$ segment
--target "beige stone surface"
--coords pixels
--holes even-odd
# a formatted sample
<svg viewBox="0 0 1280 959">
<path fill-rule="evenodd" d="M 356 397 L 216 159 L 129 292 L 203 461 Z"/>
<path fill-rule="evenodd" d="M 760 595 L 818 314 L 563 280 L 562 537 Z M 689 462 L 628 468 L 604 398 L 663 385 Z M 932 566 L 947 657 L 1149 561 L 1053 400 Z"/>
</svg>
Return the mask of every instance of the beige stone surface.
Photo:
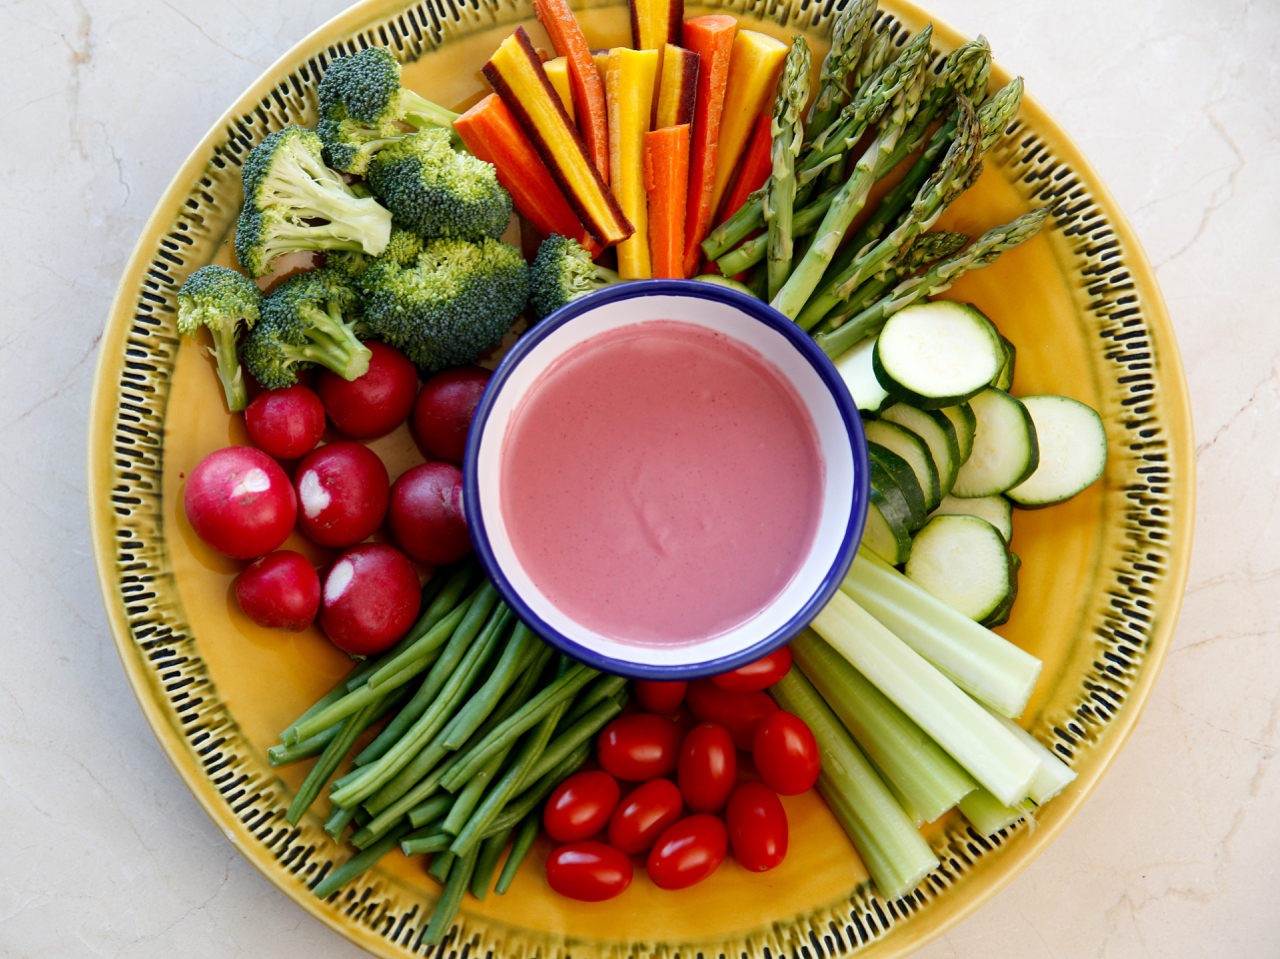
<svg viewBox="0 0 1280 959">
<path fill-rule="evenodd" d="M 9 464 L 0 477 L 0 604 L 7 620 L 0 650 L 0 956 L 26 959 L 241 957 L 326 959 L 363 954 L 281 896 L 216 830 L 175 776 L 136 706 L 106 629 L 85 525 L 84 428 L 98 338 L 125 259 L 171 174 L 225 107 L 286 48 L 346 5 L 340 0 L 2 0 L 0 14 L 6 66 L 0 89 L 0 428 Z M 1275 764 L 1280 728 L 1280 554 L 1276 497 L 1280 470 L 1280 253 L 1280 7 L 1274 2 L 1151 0 L 1010 3 L 991 0 L 934 0 L 932 11 L 966 33 L 985 32 L 997 54 L 1078 140 L 1131 219 L 1157 271 L 1182 347 L 1194 408 L 1199 476 L 1198 516 L 1190 585 L 1171 653 L 1133 737 L 1089 802 L 1047 851 L 984 909 L 918 953 L 921 959 L 1187 959 L 1280 955 L 1280 791 Z"/>
</svg>

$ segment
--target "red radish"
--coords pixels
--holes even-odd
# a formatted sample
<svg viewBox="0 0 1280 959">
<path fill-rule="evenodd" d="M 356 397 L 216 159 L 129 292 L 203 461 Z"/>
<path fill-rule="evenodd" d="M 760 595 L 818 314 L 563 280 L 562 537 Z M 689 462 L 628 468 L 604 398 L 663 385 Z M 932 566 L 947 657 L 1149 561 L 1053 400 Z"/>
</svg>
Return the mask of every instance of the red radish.
<svg viewBox="0 0 1280 959">
<path fill-rule="evenodd" d="M 236 586 L 237 599 L 242 610 L 255 624 L 263 627 L 296 631 L 304 630 L 313 622 L 319 610 L 321 595 L 320 578 L 311 563 L 299 553 L 288 550 L 279 550 L 260 557 L 238 576 Z"/>
<path fill-rule="evenodd" d="M 321 439 L 325 428 L 325 411 L 320 399 L 312 390 L 299 383 L 287 388 L 261 392 L 245 409 L 246 424 L 251 441 L 260 449 L 277 459 L 292 460 L 303 456 L 315 448 Z"/>
<path fill-rule="evenodd" d="M 397 544 L 411 557 L 421 562 L 437 566 L 456 561 L 471 551 L 472 543 L 463 515 L 461 499 L 463 479 L 461 470 L 449 463 L 434 462 L 417 465 L 401 475 L 392 488 L 388 517 L 392 534 Z"/>
<path fill-rule="evenodd" d="M 316 388 L 325 409 L 337 430 L 345 435 L 360 439 L 370 439 L 390 432 L 406 420 L 413 409 L 418 386 L 417 368 L 398 349 L 376 341 L 369 341 L 364 344 L 371 352 L 368 372 L 349 382 L 326 368 L 320 372 Z"/>
<path fill-rule="evenodd" d="M 463 463 L 468 430 L 491 372 L 476 365 L 444 370 L 427 380 L 418 394 L 413 411 L 413 424 L 415 432 L 426 453 L 431 457 L 459 465 Z"/>
<path fill-rule="evenodd" d="M 335 548 L 343 548 L 362 541 L 380 526 L 386 514 L 390 489 L 388 473 L 380 458 L 365 446 L 352 442 L 339 442 L 324 446 L 307 455 L 299 464 L 294 477 L 300 509 L 298 523 L 304 533 L 318 544 Z"/>
<path fill-rule="evenodd" d="M 263 555 L 279 547 L 290 533 L 297 517 L 297 499 L 288 478 L 278 464 L 265 453 L 252 447 L 233 446 L 210 453 L 192 470 L 183 490 L 184 511 L 194 531 L 211 548 L 231 558 L 250 559 Z"/>
<path fill-rule="evenodd" d="M 373 655 L 386 649 L 407 633 L 419 613 L 421 597 L 417 574 L 408 558 L 393 547 L 380 544 L 363 544 L 344 551 L 329 571 L 324 582 L 320 615 L 320 624 L 328 638 L 341 649 L 353 655 Z"/>
</svg>

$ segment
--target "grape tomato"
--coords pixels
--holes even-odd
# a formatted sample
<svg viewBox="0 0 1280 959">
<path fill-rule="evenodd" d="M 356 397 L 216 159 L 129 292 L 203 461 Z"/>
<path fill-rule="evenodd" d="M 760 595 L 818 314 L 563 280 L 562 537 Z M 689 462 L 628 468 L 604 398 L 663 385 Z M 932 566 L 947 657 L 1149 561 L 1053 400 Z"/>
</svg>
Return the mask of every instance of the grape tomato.
<svg viewBox="0 0 1280 959">
<path fill-rule="evenodd" d="M 715 813 L 723 808 L 737 781 L 737 756 L 733 740 L 725 727 L 715 723 L 700 723 L 687 733 L 681 748 L 676 781 L 686 806 L 695 813 Z"/>
<path fill-rule="evenodd" d="M 637 854 L 647 851 L 664 831 L 680 818 L 684 802 L 680 791 L 670 779 L 658 778 L 644 783 L 633 790 L 619 802 L 608 823 L 608 842 L 626 854 Z"/>
<path fill-rule="evenodd" d="M 806 791 L 815 784 L 821 769 L 821 759 L 818 746 L 812 732 L 803 720 L 789 712 L 779 710 L 764 718 L 757 726 L 753 740 L 752 753 L 755 766 L 767 785 L 782 795 L 795 795 Z"/>
<path fill-rule="evenodd" d="M 737 749 L 751 751 L 756 724 L 764 717 L 778 710 L 778 706 L 768 694 L 762 691 L 746 692 L 733 692 L 721 689 L 709 679 L 700 679 L 690 682 L 686 695 L 686 704 L 697 721 L 718 723 L 727 729 Z"/>
<path fill-rule="evenodd" d="M 733 692 L 748 692 L 765 689 L 782 679 L 791 667 L 792 657 L 788 647 L 784 645 L 763 657 L 731 671 L 711 677 L 711 681 L 720 689 Z"/>
<path fill-rule="evenodd" d="M 754 872 L 768 871 L 781 863 L 787 853 L 789 833 L 785 811 L 776 793 L 763 783 L 748 781 L 737 786 L 728 800 L 726 819 L 729 839 L 734 856 L 744 868 Z"/>
<path fill-rule="evenodd" d="M 675 712 L 684 701 L 686 689 L 689 684 L 685 681 L 663 681 L 635 680 L 634 685 L 635 698 L 644 710 L 661 715 L 669 715 Z"/>
<path fill-rule="evenodd" d="M 637 713 L 612 720 L 602 731 L 597 742 L 597 759 L 605 770 L 620 779 L 635 782 L 641 782 L 669 775 L 676 771 L 683 734 L 679 726 L 671 720 L 649 713 Z"/>
<path fill-rule="evenodd" d="M 649 852 L 646 867 L 649 877 L 659 888 L 671 890 L 685 888 L 706 879 L 722 862 L 727 851 L 728 838 L 725 823 L 716 816 L 708 814 L 696 814 L 676 822 L 663 833 Z"/>
<path fill-rule="evenodd" d="M 631 860 L 622 852 L 607 844 L 593 841 L 578 841 L 562 845 L 552 851 L 546 862 L 546 877 L 551 888 L 562 895 L 581 901 L 596 902 L 613 898 L 622 893 L 631 883 L 633 872 Z"/>
<path fill-rule="evenodd" d="M 605 829 L 619 802 L 620 789 L 616 779 L 605 771 L 583 771 L 570 776 L 557 786 L 547 800 L 543 815 L 543 827 L 552 838 L 562 843 L 586 839 Z"/>
</svg>

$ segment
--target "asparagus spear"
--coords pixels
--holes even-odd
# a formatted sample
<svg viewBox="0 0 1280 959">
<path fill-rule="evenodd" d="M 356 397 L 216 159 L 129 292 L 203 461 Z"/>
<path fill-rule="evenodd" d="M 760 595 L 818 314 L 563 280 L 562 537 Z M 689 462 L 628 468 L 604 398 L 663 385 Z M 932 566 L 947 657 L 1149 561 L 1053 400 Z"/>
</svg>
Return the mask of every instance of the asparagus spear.
<svg viewBox="0 0 1280 959">
<path fill-rule="evenodd" d="M 816 144 L 797 165 L 797 201 L 802 204 L 808 200 L 809 191 L 800 189 L 812 183 L 823 170 L 856 144 L 866 130 L 879 121 L 914 74 L 921 58 L 928 49 L 931 32 L 931 24 L 917 35 L 891 67 L 878 74 L 874 82 L 845 107 L 838 118 L 823 132 L 822 146 Z M 754 192 L 736 213 L 710 233 L 701 245 L 708 259 L 717 259 L 763 225 L 763 189 Z"/>
<path fill-rule="evenodd" d="M 878 271 L 912 239 L 929 229 L 954 198 L 964 191 L 981 171 L 982 130 L 968 98 L 957 97 L 958 128 L 956 137 L 938 169 L 919 191 L 908 215 L 886 238 L 858 255 L 848 268 L 832 277 L 819 293 L 798 306 L 793 316 L 803 329 L 811 329 L 844 298 L 850 295 L 860 282 Z"/>
<path fill-rule="evenodd" d="M 858 160 L 850 177 L 834 197 L 812 244 L 794 271 L 771 301 L 773 307 L 793 319 L 799 314 L 833 258 L 848 227 L 865 202 L 869 191 L 875 180 L 874 171 L 879 160 L 893 149 L 907 124 L 915 114 L 923 92 L 926 42 L 903 54 L 899 61 L 910 73 L 910 82 L 895 99 L 892 114 L 885 120 L 877 137 Z"/>
<path fill-rule="evenodd" d="M 879 299 L 898 284 L 925 266 L 959 251 L 970 239 L 967 235 L 955 232 L 936 231 L 922 234 L 898 257 L 882 271 L 859 286 L 852 296 L 835 311 L 827 316 L 812 332 L 816 336 L 835 329 Z"/>
<path fill-rule="evenodd" d="M 810 53 L 803 37 L 795 36 L 787 56 L 776 96 L 771 126 L 771 148 L 772 170 L 762 200 L 768 240 L 768 293 L 771 298 L 781 288 L 791 270 L 793 251 L 792 233 L 793 205 L 796 187 L 795 161 L 803 142 L 804 130 L 800 115 L 809 95 Z"/>
<path fill-rule="evenodd" d="M 1002 253 L 1019 245 L 1036 234 L 1051 212 L 1051 207 L 1043 207 L 987 232 L 961 253 L 939 262 L 919 276 L 902 281 L 886 296 L 872 304 L 848 322 L 833 331 L 819 335 L 815 341 L 827 355 L 835 357 L 867 336 L 877 331 L 893 313 L 924 297 L 944 291 L 965 271 L 986 266 L 995 261 Z"/>
<path fill-rule="evenodd" d="M 850 99 L 854 88 L 848 83 L 861 56 L 876 7 L 876 0 L 853 0 L 837 16 L 833 24 L 831 46 L 821 68 L 819 91 L 807 119 L 807 130 L 822 131 L 831 123 Z"/>
</svg>

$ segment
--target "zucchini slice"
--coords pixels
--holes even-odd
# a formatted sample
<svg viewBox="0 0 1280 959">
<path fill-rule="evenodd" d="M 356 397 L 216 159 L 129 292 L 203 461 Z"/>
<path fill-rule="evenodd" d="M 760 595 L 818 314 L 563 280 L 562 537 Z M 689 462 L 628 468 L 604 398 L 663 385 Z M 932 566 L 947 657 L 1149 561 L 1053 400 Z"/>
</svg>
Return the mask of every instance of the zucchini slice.
<svg viewBox="0 0 1280 959">
<path fill-rule="evenodd" d="M 1079 493 L 1103 476 L 1107 456 L 1107 440 L 1104 426 L 1098 413 L 1087 405 L 1068 397 L 1053 395 L 1028 396 L 1022 401 L 1034 424 L 1040 447 L 1039 464 L 1030 477 L 1009 490 L 1007 495 L 1021 508 L 1037 508 L 1061 502 Z"/>
<path fill-rule="evenodd" d="M 974 621 L 982 621 L 1004 605 L 1016 582 L 1008 548 L 1002 535 L 993 525 L 977 517 L 965 515 L 942 515 L 934 518 L 917 533 L 905 569 L 906 576 L 931 594 Z"/>
<path fill-rule="evenodd" d="M 892 451 L 906 461 L 914 472 L 924 495 L 925 513 L 931 512 L 941 501 L 942 495 L 939 471 L 928 445 L 918 434 L 895 423 L 883 420 L 873 420 L 864 423 L 864 430 L 868 443 L 876 443 Z"/>
<path fill-rule="evenodd" d="M 998 374 L 990 385 L 994 386 L 1007 392 L 1011 390 L 1015 371 L 1016 353 L 1016 346 L 1000 333 L 1000 338 L 1005 357 L 1004 362 Z"/>
<path fill-rule="evenodd" d="M 836 358 L 834 364 L 849 390 L 859 410 L 874 412 L 878 411 L 888 398 L 888 394 L 877 380 L 873 371 L 872 357 L 876 338 L 872 336 L 864 339 Z"/>
<path fill-rule="evenodd" d="M 976 428 L 976 418 L 970 405 L 966 402 L 950 407 L 945 407 L 939 410 L 949 418 L 956 430 L 957 437 L 960 447 L 960 456 L 959 461 L 961 465 L 968 460 L 971 455 Z"/>
<path fill-rule="evenodd" d="M 977 422 L 974 444 L 970 457 L 960 469 L 951 493 L 960 498 L 986 497 L 1002 493 L 1023 482 L 1035 471 L 1040 459 L 1035 426 L 1025 406 L 1017 399 L 999 389 L 989 387 L 969 401 Z"/>
<path fill-rule="evenodd" d="M 897 566 L 905 562 L 910 554 L 912 541 L 907 524 L 908 511 L 900 490 L 885 471 L 875 460 L 869 460 L 870 496 L 862 541 L 873 553 L 887 563 Z"/>
<path fill-rule="evenodd" d="M 925 496 L 915 472 L 907 461 L 891 450 L 875 442 L 867 442 L 868 456 L 883 468 L 905 499 L 910 515 L 907 526 L 912 532 L 923 526 L 929 512 L 926 506 Z"/>
<path fill-rule="evenodd" d="M 981 621 L 980 625 L 991 628 L 1005 624 L 1009 618 L 1018 593 L 1018 584 L 1017 575 L 1021 565 L 1021 561 L 1018 555 L 1010 550 L 1009 555 L 1011 562 L 1011 589 L 1004 602 Z"/>
<path fill-rule="evenodd" d="M 897 424 L 913 432 L 926 442 L 938 471 L 941 493 L 945 498 L 954 483 L 960 464 L 960 447 L 955 427 L 946 414 L 939 410 L 924 411 L 903 403 L 897 403 L 881 411 L 880 418 Z"/>
<path fill-rule="evenodd" d="M 983 519 L 992 524 L 1004 536 L 1006 543 L 1011 542 L 1012 530 L 1012 505 L 1004 496 L 995 496 L 963 499 L 948 494 L 932 515 L 970 515 Z"/>
<path fill-rule="evenodd" d="M 879 333 L 873 353 L 873 368 L 876 378 L 890 395 L 923 409 L 935 409 L 958 404 L 977 394 L 993 382 L 1005 362 L 1005 352 L 995 326 L 979 311 L 970 305 L 940 300 L 912 305 L 892 315 Z"/>
</svg>

